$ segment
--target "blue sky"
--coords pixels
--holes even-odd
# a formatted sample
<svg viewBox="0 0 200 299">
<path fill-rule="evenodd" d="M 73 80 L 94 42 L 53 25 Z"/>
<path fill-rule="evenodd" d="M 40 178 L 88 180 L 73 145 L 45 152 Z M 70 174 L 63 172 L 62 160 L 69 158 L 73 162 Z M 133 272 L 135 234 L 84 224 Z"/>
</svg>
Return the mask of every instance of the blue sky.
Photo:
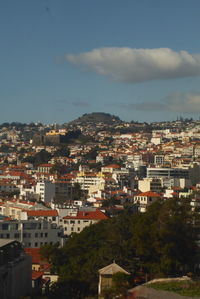
<svg viewBox="0 0 200 299">
<path fill-rule="evenodd" d="M 194 0 L 57 0 L 0 0 L 0 98 L 1 102 L 0 117 L 0 122 L 11 121 L 27 122 L 36 121 L 41 121 L 45 123 L 63 123 L 74 119 L 85 113 L 96 112 L 106 112 L 117 115 L 123 120 L 151 121 L 174 120 L 179 116 L 199 118 L 200 114 L 200 43 L 199 39 L 200 17 L 200 0 Z"/>
</svg>

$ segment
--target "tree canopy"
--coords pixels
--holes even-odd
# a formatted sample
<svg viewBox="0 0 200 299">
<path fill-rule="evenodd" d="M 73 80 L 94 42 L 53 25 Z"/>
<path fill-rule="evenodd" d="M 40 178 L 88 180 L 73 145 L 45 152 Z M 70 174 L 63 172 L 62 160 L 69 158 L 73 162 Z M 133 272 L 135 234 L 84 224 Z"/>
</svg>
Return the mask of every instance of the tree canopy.
<svg viewBox="0 0 200 299">
<path fill-rule="evenodd" d="M 118 216 L 105 220 L 86 228 L 79 234 L 72 234 L 64 247 L 55 252 L 60 258 L 54 259 L 54 267 L 58 272 L 62 283 L 77 279 L 85 284 L 89 286 L 88 291 L 88 295 L 95 294 L 97 290 L 98 274 L 99 269 L 109 264 L 114 260 L 128 271 L 134 276 L 141 270 L 146 273 L 151 277 L 156 277 L 172 275 L 183 275 L 190 271 L 193 272 L 195 264 L 198 263 L 198 249 L 196 241 L 197 235 L 196 227 L 198 222 L 198 217 L 195 213 L 191 211 L 187 202 L 179 201 L 172 198 L 167 201 L 158 201 L 151 205 L 146 213 L 134 213 L 129 210 Z"/>
</svg>

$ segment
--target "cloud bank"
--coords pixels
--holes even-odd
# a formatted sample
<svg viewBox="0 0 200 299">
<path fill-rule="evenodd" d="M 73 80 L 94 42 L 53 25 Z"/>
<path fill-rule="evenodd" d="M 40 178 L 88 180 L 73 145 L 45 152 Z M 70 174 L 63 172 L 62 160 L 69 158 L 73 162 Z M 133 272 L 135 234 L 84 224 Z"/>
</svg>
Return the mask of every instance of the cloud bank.
<svg viewBox="0 0 200 299">
<path fill-rule="evenodd" d="M 190 114 L 195 113 L 200 113 L 200 93 L 197 93 L 191 92 L 189 93 L 174 93 L 165 98 L 161 101 L 157 102 L 146 102 L 136 103 L 120 104 L 120 107 L 130 110 L 147 111 L 168 111 L 182 113 L 186 113 Z"/>
<path fill-rule="evenodd" d="M 191 54 L 186 51 L 177 52 L 168 48 L 148 49 L 120 48 L 115 47 L 111 48 L 99 48 L 88 52 L 77 54 L 69 54 L 65 55 L 65 59 L 69 62 L 82 68 L 85 70 L 92 70 L 99 74 L 109 76 L 112 80 L 131 83 L 142 82 L 152 80 L 179 78 L 196 76 L 200 76 L 200 54 Z"/>
</svg>

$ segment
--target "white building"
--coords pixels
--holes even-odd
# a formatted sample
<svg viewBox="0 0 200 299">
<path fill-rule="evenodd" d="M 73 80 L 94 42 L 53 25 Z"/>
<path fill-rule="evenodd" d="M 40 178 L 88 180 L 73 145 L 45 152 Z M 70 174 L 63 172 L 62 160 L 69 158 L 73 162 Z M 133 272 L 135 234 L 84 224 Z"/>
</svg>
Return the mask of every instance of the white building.
<svg viewBox="0 0 200 299">
<path fill-rule="evenodd" d="M 55 196 L 55 184 L 50 181 L 45 180 L 41 180 L 36 183 L 35 189 L 35 193 L 39 195 L 40 200 L 46 203 L 51 202 L 51 200 L 53 200 Z"/>
<path fill-rule="evenodd" d="M 138 194 L 134 196 L 134 203 L 137 204 L 138 204 L 138 210 L 141 212 L 145 212 L 148 206 L 160 198 L 160 195 L 154 192 L 148 191 L 147 192 L 143 192 Z"/>
<path fill-rule="evenodd" d="M 63 223 L 64 233 L 65 235 L 69 235 L 72 233 L 79 233 L 86 227 L 98 222 L 98 221 L 102 220 L 106 220 L 108 217 L 102 212 L 98 209 L 95 209 L 91 210 L 78 211 L 78 209 L 77 212 L 75 216 L 70 216 L 70 215 L 63 217 Z"/>
<path fill-rule="evenodd" d="M 145 178 L 141 180 L 138 180 L 138 189 L 142 192 L 151 191 L 156 192 L 160 192 L 162 188 L 162 184 L 161 179 L 151 178 Z"/>
<path fill-rule="evenodd" d="M 0 222 L 0 239 L 12 239 L 22 243 L 24 247 L 38 248 L 45 244 L 53 244 L 58 243 L 62 244 L 63 229 L 57 226 L 56 224 L 41 220 L 29 220 L 31 221 L 26 220 L 16 221 L 5 220 Z"/>
</svg>

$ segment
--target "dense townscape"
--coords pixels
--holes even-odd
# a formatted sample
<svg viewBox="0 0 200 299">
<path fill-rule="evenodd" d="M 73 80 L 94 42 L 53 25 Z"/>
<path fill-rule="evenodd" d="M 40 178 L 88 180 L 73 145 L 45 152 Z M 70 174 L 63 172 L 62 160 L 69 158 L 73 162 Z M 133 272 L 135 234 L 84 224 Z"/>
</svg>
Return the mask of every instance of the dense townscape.
<svg viewBox="0 0 200 299">
<path fill-rule="evenodd" d="M 121 121 L 118 117 L 104 113 L 92 113 L 84 115 L 71 123 L 46 125 L 39 123 L 24 124 L 20 123 L 4 123 L 0 125 L 0 267 L 5 274 L 8 268 L 13 270 L 9 275 L 9 287 L 6 275 L 0 276 L 2 286 L 0 297 L 5 298 L 6 292 L 13 292 L 21 295 L 32 294 L 43 296 L 48 293 L 49 298 L 85 298 L 103 292 L 102 277 L 98 287 L 98 278 L 110 271 L 119 272 L 131 278 L 130 288 L 137 284 L 137 281 L 146 281 L 160 275 L 185 275 L 189 272 L 197 274 L 199 269 L 198 250 L 198 213 L 200 209 L 200 121 L 178 117 L 176 121 L 147 123 Z M 17 267 L 21 262 L 25 277 L 30 277 L 30 284 L 20 285 L 17 281 Z M 66 286 L 71 295 L 66 295 Z M 28 272 L 32 267 L 32 276 Z M 16 281 L 11 283 L 14 276 Z M 127 290 L 128 286 L 122 286 Z M 122 292 L 122 288 L 117 291 Z M 24 293 L 20 293 L 22 288 Z"/>
</svg>

